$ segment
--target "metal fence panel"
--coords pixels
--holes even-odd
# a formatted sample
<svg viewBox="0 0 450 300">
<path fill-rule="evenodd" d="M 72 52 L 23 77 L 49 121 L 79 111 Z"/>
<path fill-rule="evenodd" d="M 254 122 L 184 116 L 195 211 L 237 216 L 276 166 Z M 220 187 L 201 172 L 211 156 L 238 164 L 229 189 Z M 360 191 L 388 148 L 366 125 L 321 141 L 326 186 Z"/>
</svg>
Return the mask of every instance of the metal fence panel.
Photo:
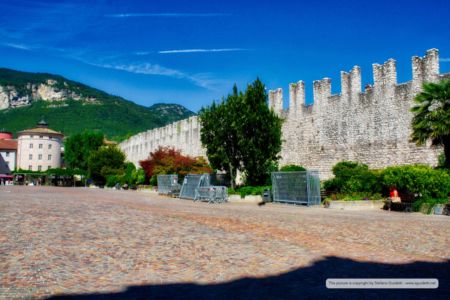
<svg viewBox="0 0 450 300">
<path fill-rule="evenodd" d="M 171 195 L 176 194 L 180 191 L 180 185 L 178 182 L 178 175 L 174 174 L 170 174 L 172 175 L 157 175 L 157 179 L 158 193 L 161 194 Z"/>
<path fill-rule="evenodd" d="M 320 188 L 319 171 L 300 171 L 298 172 L 272 172 L 272 182 L 273 198 L 274 202 L 290 203 L 294 204 L 319 205 L 320 203 Z"/>
<path fill-rule="evenodd" d="M 307 171 L 309 180 L 308 179 L 308 183 L 309 187 L 308 186 L 309 201 L 308 205 L 320 205 L 321 203 L 321 193 L 319 171 Z"/>
<path fill-rule="evenodd" d="M 208 186 L 210 185 L 210 181 L 209 174 L 189 174 L 185 176 L 181 189 L 179 197 L 181 198 L 188 199 L 195 199 L 196 197 L 196 189 L 203 186 Z"/>
<path fill-rule="evenodd" d="M 228 198 L 228 188 L 225 186 L 215 186 L 214 202 L 220 203 L 227 202 Z"/>
<path fill-rule="evenodd" d="M 228 195 L 227 191 L 228 191 L 227 187 L 223 186 L 201 186 L 196 189 L 196 196 L 194 200 L 195 201 L 206 201 L 209 203 L 222 203 L 227 201 Z"/>
</svg>

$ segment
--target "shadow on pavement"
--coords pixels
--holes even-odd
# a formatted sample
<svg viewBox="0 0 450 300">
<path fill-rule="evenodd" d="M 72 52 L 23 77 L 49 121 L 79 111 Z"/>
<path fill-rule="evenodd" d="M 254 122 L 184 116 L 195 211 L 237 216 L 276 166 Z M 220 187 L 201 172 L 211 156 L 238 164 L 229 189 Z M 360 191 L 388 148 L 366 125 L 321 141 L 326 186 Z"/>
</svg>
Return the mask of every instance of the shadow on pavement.
<svg viewBox="0 0 450 300">
<path fill-rule="evenodd" d="M 362 262 L 336 257 L 327 257 L 310 266 L 294 270 L 280 275 L 261 278 L 244 278 L 218 284 L 172 284 L 131 286 L 122 292 L 97 294 L 67 295 L 60 295 L 54 296 L 48 299 L 211 299 L 215 300 L 232 299 L 363 299 L 450 299 L 450 260 L 442 263 L 418 262 L 407 264 L 390 264 Z M 363 289 L 346 290 L 326 289 L 325 282 L 327 278 L 439 278 L 439 289 L 410 289 L 406 290 L 382 289 Z"/>
</svg>

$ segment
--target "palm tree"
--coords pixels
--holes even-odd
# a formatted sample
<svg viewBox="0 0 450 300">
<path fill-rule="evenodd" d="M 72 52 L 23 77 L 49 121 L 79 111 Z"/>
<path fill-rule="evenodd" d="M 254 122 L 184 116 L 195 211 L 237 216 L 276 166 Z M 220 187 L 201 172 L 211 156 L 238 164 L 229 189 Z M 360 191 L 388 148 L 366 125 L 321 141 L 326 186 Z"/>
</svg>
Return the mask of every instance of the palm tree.
<svg viewBox="0 0 450 300">
<path fill-rule="evenodd" d="M 444 147 L 445 165 L 446 169 L 450 169 L 450 80 L 443 80 L 438 83 L 425 83 L 423 86 L 423 91 L 415 97 L 416 106 L 414 106 L 411 110 L 414 114 L 412 122 L 412 127 L 413 131 L 411 137 L 412 141 L 416 142 L 417 145 L 423 145 L 427 140 L 431 140 L 433 145 L 437 146 L 440 145 Z"/>
</svg>

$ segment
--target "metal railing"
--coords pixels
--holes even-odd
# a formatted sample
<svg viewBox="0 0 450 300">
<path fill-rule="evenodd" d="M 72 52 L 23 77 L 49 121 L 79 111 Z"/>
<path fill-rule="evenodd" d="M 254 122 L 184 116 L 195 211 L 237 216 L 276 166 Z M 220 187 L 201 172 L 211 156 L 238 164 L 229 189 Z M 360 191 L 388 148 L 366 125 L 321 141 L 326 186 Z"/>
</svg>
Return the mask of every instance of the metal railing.
<svg viewBox="0 0 450 300">
<path fill-rule="evenodd" d="M 228 196 L 227 192 L 229 192 L 225 186 L 215 186 L 211 185 L 211 179 L 210 174 L 189 174 L 185 176 L 181 189 L 179 197 L 185 199 L 191 199 L 195 201 L 206 201 L 209 203 L 222 203 L 227 201 Z"/>
<path fill-rule="evenodd" d="M 162 194 L 176 196 L 179 194 L 181 186 L 178 182 L 178 175 L 176 174 L 173 174 L 169 175 L 157 175 L 158 194 Z"/>
<path fill-rule="evenodd" d="M 301 171 L 297 172 L 272 172 L 272 181 L 273 201 L 276 202 L 296 204 L 306 204 L 307 206 L 316 205 L 320 205 L 321 201 L 319 171 Z"/>
<path fill-rule="evenodd" d="M 203 186 L 210 186 L 210 181 L 209 174 L 188 174 L 184 178 L 179 197 L 185 199 L 190 199 L 195 200 L 196 194 L 196 189 Z"/>
<path fill-rule="evenodd" d="M 209 186 L 205 187 L 200 187 L 196 189 L 196 196 L 194 200 L 195 201 L 206 201 L 209 203 L 223 203 L 227 201 L 228 195 L 228 191 L 227 187 L 223 186 Z"/>
</svg>

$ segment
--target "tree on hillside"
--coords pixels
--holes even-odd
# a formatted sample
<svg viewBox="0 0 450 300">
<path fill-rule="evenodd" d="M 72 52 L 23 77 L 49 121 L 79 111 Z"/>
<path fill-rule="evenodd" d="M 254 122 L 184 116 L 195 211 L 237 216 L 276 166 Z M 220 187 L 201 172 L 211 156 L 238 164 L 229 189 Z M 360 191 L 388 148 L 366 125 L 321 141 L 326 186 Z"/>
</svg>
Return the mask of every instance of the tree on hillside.
<svg viewBox="0 0 450 300">
<path fill-rule="evenodd" d="M 91 153 L 88 159 L 88 164 L 87 162 L 89 177 L 97 184 L 101 185 L 105 184 L 107 177 L 111 175 L 116 175 L 124 173 L 125 163 L 125 154 L 116 146 L 101 146 L 98 150 Z"/>
<path fill-rule="evenodd" d="M 155 183 L 156 175 L 161 174 L 177 174 L 183 177 L 188 174 L 200 174 L 213 172 L 212 170 L 206 161 L 202 157 L 196 158 L 182 155 L 180 151 L 169 147 L 160 147 L 155 151 L 150 153 L 149 158 L 139 162 L 140 165 L 145 172 L 146 176 L 151 179 L 151 182 Z"/>
<path fill-rule="evenodd" d="M 103 133 L 85 131 L 87 132 L 75 134 L 67 138 L 64 144 L 64 159 L 68 166 L 75 169 L 76 168 L 84 170 L 88 170 L 88 159 L 92 152 L 96 151 L 103 145 L 104 137 Z"/>
<path fill-rule="evenodd" d="M 416 96 L 415 101 L 417 105 L 412 108 L 414 115 L 412 122 L 413 131 L 411 137 L 413 141 L 420 145 L 426 143 L 426 141 L 431 140 L 432 144 L 436 146 L 439 145 L 443 146 L 444 150 L 445 161 L 444 166 L 448 169 L 450 169 L 450 80 L 443 80 L 438 83 L 425 83 L 423 86 L 423 91 Z"/>
<path fill-rule="evenodd" d="M 244 93 L 238 91 L 235 85 L 232 94 L 219 104 L 214 104 L 200 111 L 200 121 L 202 126 L 201 135 L 202 144 L 206 147 L 208 159 L 213 167 L 217 169 L 227 170 L 231 178 L 232 185 L 234 188 L 237 169 L 245 174 L 246 185 L 260 185 L 265 184 L 269 171 L 278 158 L 278 154 L 281 150 L 281 129 L 282 121 L 267 105 L 267 96 L 264 84 L 258 79 L 249 85 Z"/>
</svg>

